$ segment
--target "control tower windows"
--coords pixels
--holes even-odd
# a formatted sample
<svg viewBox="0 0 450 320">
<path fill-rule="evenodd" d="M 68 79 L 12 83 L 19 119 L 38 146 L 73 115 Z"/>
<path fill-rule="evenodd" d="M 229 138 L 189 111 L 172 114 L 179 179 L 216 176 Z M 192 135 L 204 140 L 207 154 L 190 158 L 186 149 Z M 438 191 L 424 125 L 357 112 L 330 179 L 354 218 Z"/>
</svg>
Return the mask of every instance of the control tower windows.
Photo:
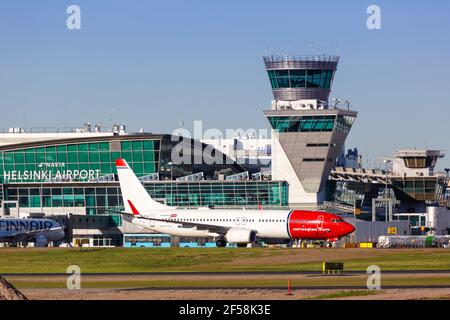
<svg viewBox="0 0 450 320">
<path fill-rule="evenodd" d="M 320 87 L 323 88 L 330 88 L 331 84 L 332 77 L 333 75 L 333 71 L 331 70 L 324 70 L 322 71 L 321 82 Z"/>
<path fill-rule="evenodd" d="M 307 70 L 307 74 L 306 87 L 309 88 L 319 88 L 321 83 L 322 70 Z"/>
<path fill-rule="evenodd" d="M 269 117 L 269 121 L 274 129 L 280 132 L 329 132 L 333 131 L 336 116 L 317 116 L 279 117 L 273 116 L 275 117 Z"/>
<path fill-rule="evenodd" d="M 285 69 L 281 70 L 268 70 L 268 73 L 272 88 L 276 89 L 281 88 L 316 88 L 329 89 L 331 85 L 331 82 L 333 74 L 333 70 L 328 70 L 312 69 L 308 70 L 304 69 Z"/>
<path fill-rule="evenodd" d="M 306 70 L 290 70 L 290 73 L 291 87 L 297 88 L 298 87 L 305 87 L 306 85 Z"/>
<path fill-rule="evenodd" d="M 405 157 L 404 159 L 405 165 L 406 167 L 411 168 L 427 168 L 431 166 L 432 162 L 432 158 L 430 157 Z"/>
<path fill-rule="evenodd" d="M 350 130 L 352 126 L 355 119 L 355 117 L 351 116 L 338 116 L 337 121 L 336 131 L 343 133 L 348 133 Z"/>
<path fill-rule="evenodd" d="M 290 87 L 289 70 L 269 70 L 268 72 L 271 83 L 273 88 L 286 88 Z"/>
</svg>

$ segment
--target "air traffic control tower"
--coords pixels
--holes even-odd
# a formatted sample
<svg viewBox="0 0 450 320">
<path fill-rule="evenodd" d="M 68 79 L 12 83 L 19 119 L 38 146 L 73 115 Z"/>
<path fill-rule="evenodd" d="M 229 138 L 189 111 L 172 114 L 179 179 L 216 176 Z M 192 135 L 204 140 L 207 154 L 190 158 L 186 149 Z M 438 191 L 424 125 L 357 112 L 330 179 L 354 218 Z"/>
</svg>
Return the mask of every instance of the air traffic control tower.
<svg viewBox="0 0 450 320">
<path fill-rule="evenodd" d="M 264 112 L 272 127 L 272 180 L 286 180 L 289 184 L 289 205 L 322 203 L 325 199 L 325 184 L 356 117 L 358 113 L 347 108 L 340 108 L 338 103 L 331 105 L 329 98 L 332 84 L 339 60 L 338 56 L 319 55 L 315 56 L 276 56 L 272 55 L 264 57 L 265 66 L 271 83 L 273 94 L 271 109 Z"/>
</svg>

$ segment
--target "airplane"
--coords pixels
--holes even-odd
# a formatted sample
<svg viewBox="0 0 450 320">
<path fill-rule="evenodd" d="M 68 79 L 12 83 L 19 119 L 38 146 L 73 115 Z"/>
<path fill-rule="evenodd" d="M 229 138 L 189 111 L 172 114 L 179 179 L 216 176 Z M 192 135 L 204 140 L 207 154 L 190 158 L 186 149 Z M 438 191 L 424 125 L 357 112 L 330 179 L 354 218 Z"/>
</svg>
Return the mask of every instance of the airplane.
<svg viewBox="0 0 450 320">
<path fill-rule="evenodd" d="M 168 206 L 153 200 L 124 159 L 116 159 L 116 165 L 125 211 L 107 210 L 122 214 L 126 221 L 141 227 L 160 233 L 183 237 L 214 237 L 217 247 L 226 247 L 228 243 L 235 244 L 239 247 L 245 247 L 258 239 L 268 244 L 286 244 L 294 239 L 303 240 L 327 240 L 329 245 L 340 238 L 349 234 L 355 230 L 354 226 L 334 214 L 318 211 L 296 210 L 256 210 L 234 209 L 212 209 L 208 208 L 182 209 Z"/>
<path fill-rule="evenodd" d="M 21 242 L 34 242 L 36 247 L 46 247 L 50 241 L 60 241 L 66 236 L 62 226 L 57 222 L 53 220 L 47 219 L 16 218 L 0 218 L 0 242 L 6 242 L 15 244 Z"/>
</svg>

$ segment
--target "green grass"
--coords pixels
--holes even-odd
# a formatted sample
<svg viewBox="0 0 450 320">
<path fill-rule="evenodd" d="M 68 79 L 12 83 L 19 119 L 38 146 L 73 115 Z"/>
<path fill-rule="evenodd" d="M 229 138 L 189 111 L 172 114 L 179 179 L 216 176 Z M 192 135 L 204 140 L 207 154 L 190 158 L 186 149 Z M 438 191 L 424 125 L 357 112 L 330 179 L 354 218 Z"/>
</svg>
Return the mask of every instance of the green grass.
<svg viewBox="0 0 450 320">
<path fill-rule="evenodd" d="M 366 270 L 369 265 L 377 265 L 383 270 L 450 270 L 450 250 L 411 249 L 406 252 L 400 252 L 395 250 L 384 250 L 384 252 L 379 251 L 375 253 L 372 249 L 366 249 L 367 254 L 365 258 L 337 259 L 344 262 L 345 271 L 357 271 Z M 250 267 L 252 271 L 269 271 L 273 270 L 292 271 L 317 271 L 322 269 L 322 261 L 328 261 L 325 251 L 323 258 L 317 261 L 298 263 L 284 263 L 282 261 L 273 261 L 275 263 L 254 265 Z M 222 267 L 231 271 L 243 271 L 248 270 L 249 266 L 244 264 L 239 266 L 234 266 L 230 268 L 224 265 L 218 266 L 218 270 L 222 271 Z M 307 250 L 298 254 L 307 254 Z M 355 250 L 353 249 L 341 249 L 344 250 Z"/>
<path fill-rule="evenodd" d="M 96 249 L 86 249 L 79 251 L 72 249 L 0 249 L 0 273 L 64 273 L 69 265 L 77 265 L 81 267 L 83 272 L 127 272 L 172 271 L 185 270 L 190 267 L 202 264 L 225 263 L 237 258 L 250 258 L 268 256 L 275 252 L 257 250 L 209 249 L 169 248 L 171 249 L 155 248 L 150 249 L 142 248 L 127 249 L 123 248 L 100 248 Z"/>
<path fill-rule="evenodd" d="M 381 293 L 381 291 L 379 290 L 352 290 L 348 291 L 342 291 L 326 294 L 319 295 L 307 298 L 306 300 L 318 300 L 331 299 L 347 297 L 365 296 L 374 295 Z"/>
<path fill-rule="evenodd" d="M 83 273 L 122 272 L 159 272 L 182 271 L 307 271 L 321 271 L 322 261 L 339 260 L 344 261 L 345 270 L 365 270 L 370 264 L 378 265 L 383 270 L 435 270 L 439 269 L 450 270 L 450 250 L 445 249 L 309 249 L 253 248 L 201 248 L 197 249 L 191 248 L 108 248 L 88 249 L 78 252 L 73 249 L 65 248 L 29 248 L 25 249 L 7 248 L 0 248 L 0 274 L 7 273 L 65 273 L 69 265 L 78 265 Z M 350 253 L 351 257 L 345 258 L 340 255 Z M 310 261 L 306 258 L 313 254 L 315 258 Z"/>
<path fill-rule="evenodd" d="M 250 279 L 235 279 L 231 276 L 226 279 L 138 279 L 127 280 L 114 278 L 101 280 L 96 278 L 92 279 L 82 277 L 81 282 L 82 288 L 162 288 L 185 287 L 225 287 L 229 288 L 238 287 L 244 287 L 248 288 L 257 287 L 286 287 L 287 291 L 287 283 L 286 279 L 276 278 L 266 279 L 257 277 Z M 362 276 L 354 276 L 350 277 L 313 277 L 296 280 L 291 281 L 292 288 L 299 289 L 303 287 L 311 287 L 332 286 L 337 288 L 345 286 L 366 286 L 367 278 Z M 381 286 L 394 285 L 398 286 L 415 285 L 431 286 L 432 285 L 450 285 L 450 277 L 434 276 L 416 278 L 408 276 L 395 276 L 397 277 L 382 278 Z M 42 289 L 61 288 L 66 288 L 66 279 L 55 280 L 30 278 L 31 279 L 20 279 L 8 278 L 7 280 L 16 287 L 20 289 L 25 289 L 38 288 Z"/>
</svg>

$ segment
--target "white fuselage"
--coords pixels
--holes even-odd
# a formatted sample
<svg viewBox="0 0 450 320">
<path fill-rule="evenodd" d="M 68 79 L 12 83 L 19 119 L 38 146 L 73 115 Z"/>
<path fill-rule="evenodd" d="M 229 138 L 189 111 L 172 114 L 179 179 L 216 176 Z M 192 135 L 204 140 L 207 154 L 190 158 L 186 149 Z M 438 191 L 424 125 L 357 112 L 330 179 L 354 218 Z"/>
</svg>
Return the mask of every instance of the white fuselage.
<svg viewBox="0 0 450 320">
<path fill-rule="evenodd" d="M 224 246 L 226 242 L 242 244 L 254 242 L 257 238 L 280 239 L 334 239 L 354 231 L 354 228 L 335 215 L 317 211 L 295 210 L 256 210 L 234 209 L 211 209 L 207 208 L 189 209 L 178 209 L 156 202 L 148 193 L 124 159 L 117 159 L 116 163 L 124 207 L 124 217 L 127 221 L 155 232 L 184 237 L 209 237 L 220 238 L 215 242 L 219 247 Z"/>
<path fill-rule="evenodd" d="M 290 210 L 264 210 L 206 209 L 201 208 L 199 209 L 169 209 L 149 211 L 140 214 L 144 217 L 165 220 L 169 222 L 164 222 L 132 217 L 128 217 L 127 220 L 132 223 L 159 233 L 163 233 L 183 237 L 217 237 L 219 234 L 205 230 L 199 230 L 195 227 L 182 227 L 181 223 L 170 222 L 172 219 L 181 222 L 195 223 L 199 225 L 211 225 L 228 228 L 243 228 L 255 231 L 257 236 L 260 237 L 288 239 L 287 221 Z"/>
</svg>

